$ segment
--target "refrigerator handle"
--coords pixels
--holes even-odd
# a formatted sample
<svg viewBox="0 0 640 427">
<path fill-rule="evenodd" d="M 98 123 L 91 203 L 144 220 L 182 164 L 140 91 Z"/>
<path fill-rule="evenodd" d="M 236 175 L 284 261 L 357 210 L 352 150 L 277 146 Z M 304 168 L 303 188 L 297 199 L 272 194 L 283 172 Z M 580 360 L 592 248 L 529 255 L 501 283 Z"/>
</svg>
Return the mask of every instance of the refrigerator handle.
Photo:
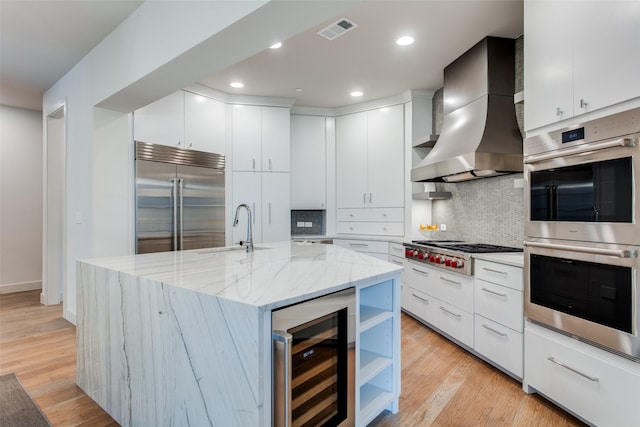
<svg viewBox="0 0 640 427">
<path fill-rule="evenodd" d="M 173 210 L 173 250 L 176 251 L 178 250 L 178 237 L 177 232 L 178 234 L 178 206 L 176 198 L 177 198 L 178 184 L 177 179 L 174 178 L 170 180 L 173 186 L 171 195 L 171 199 Z"/>
<path fill-rule="evenodd" d="M 184 195 L 183 197 L 184 189 L 184 182 L 183 178 L 178 180 L 179 186 L 179 217 L 180 215 L 179 222 L 179 228 L 180 250 L 184 250 Z"/>
</svg>

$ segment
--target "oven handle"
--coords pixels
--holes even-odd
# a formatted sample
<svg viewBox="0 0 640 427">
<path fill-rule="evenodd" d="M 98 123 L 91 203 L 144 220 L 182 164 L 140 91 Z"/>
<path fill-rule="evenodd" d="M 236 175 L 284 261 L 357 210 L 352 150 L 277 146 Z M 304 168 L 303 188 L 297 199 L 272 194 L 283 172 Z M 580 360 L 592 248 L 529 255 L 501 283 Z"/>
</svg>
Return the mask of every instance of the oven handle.
<svg viewBox="0 0 640 427">
<path fill-rule="evenodd" d="M 562 245 L 546 243 L 532 242 L 525 241 L 524 246 L 535 248 L 558 250 L 561 250 L 573 252 L 585 253 L 597 255 L 610 256 L 621 258 L 635 258 L 639 255 L 636 250 L 615 249 L 609 249 L 593 248 L 569 245 Z"/>
<path fill-rule="evenodd" d="M 536 163 L 561 157 L 573 156 L 592 151 L 618 147 L 634 147 L 637 145 L 637 141 L 632 138 L 624 138 L 615 140 L 578 146 L 568 149 L 554 152 L 535 155 L 530 155 L 524 158 L 524 163 L 527 164 Z"/>
</svg>

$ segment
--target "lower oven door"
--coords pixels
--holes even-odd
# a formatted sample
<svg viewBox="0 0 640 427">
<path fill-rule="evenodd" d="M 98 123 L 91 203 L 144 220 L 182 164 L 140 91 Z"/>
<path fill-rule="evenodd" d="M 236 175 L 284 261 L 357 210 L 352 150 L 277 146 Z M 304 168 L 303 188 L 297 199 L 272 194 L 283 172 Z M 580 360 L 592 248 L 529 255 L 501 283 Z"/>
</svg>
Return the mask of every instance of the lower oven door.
<svg viewBox="0 0 640 427">
<path fill-rule="evenodd" d="M 273 422 L 275 426 L 353 426 L 355 421 L 355 292 L 352 288 L 346 290 L 277 310 L 272 313 L 273 359 Z"/>
<path fill-rule="evenodd" d="M 528 319 L 633 359 L 640 360 L 640 298 L 638 290 L 640 275 L 640 247 L 632 246 L 545 239 L 532 239 L 525 242 L 525 315 Z"/>
</svg>

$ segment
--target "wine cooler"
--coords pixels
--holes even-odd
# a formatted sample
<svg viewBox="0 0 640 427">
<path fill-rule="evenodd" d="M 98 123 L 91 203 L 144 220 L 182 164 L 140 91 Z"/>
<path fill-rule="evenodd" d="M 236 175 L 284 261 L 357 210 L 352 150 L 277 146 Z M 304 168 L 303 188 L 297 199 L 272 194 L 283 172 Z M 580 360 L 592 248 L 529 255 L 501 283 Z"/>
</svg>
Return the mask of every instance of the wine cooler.
<svg viewBox="0 0 640 427">
<path fill-rule="evenodd" d="M 273 382 L 274 386 L 273 403 L 274 425 L 289 427 L 331 426 L 351 426 L 355 424 L 354 403 L 355 393 L 354 374 L 355 320 L 355 292 L 352 288 L 278 310 L 272 312 L 273 345 Z"/>
</svg>

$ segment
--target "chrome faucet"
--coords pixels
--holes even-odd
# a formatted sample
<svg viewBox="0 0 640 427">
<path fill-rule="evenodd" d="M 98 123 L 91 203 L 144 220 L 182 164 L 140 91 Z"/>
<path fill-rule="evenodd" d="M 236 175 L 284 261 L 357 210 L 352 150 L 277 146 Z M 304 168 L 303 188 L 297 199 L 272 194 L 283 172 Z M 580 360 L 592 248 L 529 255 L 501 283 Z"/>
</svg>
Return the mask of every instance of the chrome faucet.
<svg viewBox="0 0 640 427">
<path fill-rule="evenodd" d="M 240 208 L 246 208 L 248 217 L 247 220 L 248 224 L 247 229 L 247 238 L 246 242 L 247 252 L 253 252 L 254 248 L 253 246 L 252 231 L 252 216 L 251 211 L 248 205 L 243 203 L 238 206 L 236 210 L 235 217 L 233 225 L 235 228 L 237 225 L 239 220 L 239 216 Z"/>
</svg>

